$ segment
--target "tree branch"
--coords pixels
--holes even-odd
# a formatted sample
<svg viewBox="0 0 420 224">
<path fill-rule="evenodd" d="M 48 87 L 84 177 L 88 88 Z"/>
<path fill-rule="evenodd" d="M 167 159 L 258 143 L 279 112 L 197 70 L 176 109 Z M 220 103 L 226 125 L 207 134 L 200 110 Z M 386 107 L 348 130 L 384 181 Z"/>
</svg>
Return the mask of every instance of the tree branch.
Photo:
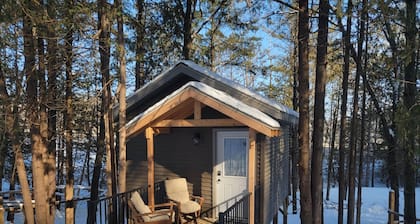
<svg viewBox="0 0 420 224">
<path fill-rule="evenodd" d="M 289 8 L 297 11 L 301 12 L 304 10 L 299 9 L 299 8 L 292 5 L 288 3 L 281 0 L 274 0 L 274 1 L 283 5 Z"/>
</svg>

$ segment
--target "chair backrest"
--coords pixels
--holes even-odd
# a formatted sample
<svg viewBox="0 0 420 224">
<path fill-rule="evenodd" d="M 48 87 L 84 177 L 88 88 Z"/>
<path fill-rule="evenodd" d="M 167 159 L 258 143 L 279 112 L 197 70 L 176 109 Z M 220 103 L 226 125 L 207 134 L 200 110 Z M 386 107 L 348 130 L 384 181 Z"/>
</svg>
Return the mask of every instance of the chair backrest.
<svg viewBox="0 0 420 224">
<path fill-rule="evenodd" d="M 140 195 L 137 191 L 135 191 L 131 194 L 131 198 L 130 199 L 136 210 L 141 214 L 151 213 L 151 211 L 149 207 L 145 204 Z"/>
<path fill-rule="evenodd" d="M 165 188 L 167 195 L 168 198 L 175 201 L 180 202 L 182 203 L 190 200 L 189 195 L 188 189 L 187 182 L 185 178 L 179 178 L 175 179 L 165 180 Z"/>
</svg>

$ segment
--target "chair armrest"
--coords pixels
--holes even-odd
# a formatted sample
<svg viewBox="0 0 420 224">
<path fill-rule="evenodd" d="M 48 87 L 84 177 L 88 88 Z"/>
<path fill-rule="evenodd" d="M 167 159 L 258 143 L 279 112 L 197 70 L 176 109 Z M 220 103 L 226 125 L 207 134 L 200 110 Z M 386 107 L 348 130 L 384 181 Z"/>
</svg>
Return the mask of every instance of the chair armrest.
<svg viewBox="0 0 420 224">
<path fill-rule="evenodd" d="M 202 205 L 202 204 L 204 201 L 204 197 L 198 196 L 196 196 L 192 195 L 191 197 L 194 201 L 198 202 L 201 207 Z"/>
<path fill-rule="evenodd" d="M 174 203 L 171 201 L 167 203 L 157 204 L 153 207 L 156 209 L 165 208 L 170 208 L 171 210 L 174 206 Z"/>
</svg>

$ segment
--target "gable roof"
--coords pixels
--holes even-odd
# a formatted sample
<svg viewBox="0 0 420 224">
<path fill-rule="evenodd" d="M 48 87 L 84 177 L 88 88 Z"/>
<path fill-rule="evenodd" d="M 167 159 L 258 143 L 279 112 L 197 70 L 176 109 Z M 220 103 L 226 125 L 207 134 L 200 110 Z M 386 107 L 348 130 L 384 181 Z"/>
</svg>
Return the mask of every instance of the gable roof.
<svg viewBox="0 0 420 224">
<path fill-rule="evenodd" d="M 257 108 L 262 112 L 276 119 L 283 123 L 297 124 L 298 113 L 287 107 L 266 97 L 262 96 L 258 93 L 230 80 L 223 77 L 209 70 L 190 61 L 182 61 L 162 73 L 150 82 L 127 98 L 127 117 L 128 119 L 132 118 L 140 112 L 142 112 L 190 81 L 197 81 L 205 84 L 215 89 L 225 92 L 225 93 L 251 107 Z"/>
<path fill-rule="evenodd" d="M 186 105 L 185 103 L 192 99 L 215 109 L 232 118 L 242 124 L 242 126 L 248 126 L 270 137 L 278 136 L 280 132 L 280 123 L 269 116 L 255 108 L 249 106 L 221 91 L 215 89 L 205 84 L 194 81 L 191 81 L 161 100 L 134 118 L 126 125 L 127 129 L 127 136 L 130 137 L 145 130 L 148 126 L 159 126 L 159 122 L 163 121 L 166 119 L 173 119 L 173 111 L 176 111 Z M 170 122 L 163 122 L 167 125 L 171 125 Z M 213 119 L 208 120 L 214 124 Z M 190 120 L 189 122 L 194 122 L 194 120 Z"/>
</svg>

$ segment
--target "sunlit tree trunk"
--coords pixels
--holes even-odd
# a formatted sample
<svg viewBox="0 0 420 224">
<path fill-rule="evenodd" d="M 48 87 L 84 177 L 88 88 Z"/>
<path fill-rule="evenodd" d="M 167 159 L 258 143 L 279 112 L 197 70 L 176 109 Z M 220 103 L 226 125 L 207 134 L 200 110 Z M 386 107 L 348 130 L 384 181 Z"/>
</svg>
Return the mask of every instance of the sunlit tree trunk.
<svg viewBox="0 0 420 224">
<path fill-rule="evenodd" d="M 48 81 L 47 92 L 48 118 L 47 122 L 48 128 L 46 145 L 48 150 L 47 153 L 47 161 L 48 167 L 46 175 L 46 187 L 48 190 L 47 194 L 49 203 L 50 203 L 48 217 L 48 223 L 54 223 L 55 213 L 55 207 L 56 175 L 56 147 L 57 125 L 57 116 L 58 94 L 57 73 L 59 66 L 57 58 L 58 58 L 58 39 L 56 31 L 57 24 L 56 1 L 52 0 L 47 2 L 47 12 L 49 21 L 47 29 L 47 61 Z"/>
<path fill-rule="evenodd" d="M 6 112 L 5 121 L 6 135 L 10 140 L 12 144 L 12 148 L 15 155 L 15 165 L 22 193 L 24 207 L 28 208 L 32 208 L 32 199 L 24 161 L 21 145 L 22 140 L 19 131 L 19 114 L 20 110 L 16 103 L 20 102 L 19 97 L 22 93 L 19 82 L 20 82 L 18 78 L 14 80 L 16 87 L 16 94 L 15 103 L 6 104 L 4 105 L 9 105 L 5 107 Z M 1 68 L 0 66 L 0 102 L 7 102 L 5 101 L 11 98 L 7 91 L 6 84 L 6 80 Z M 34 209 L 24 209 L 25 222 L 28 224 L 33 224 L 35 220 L 34 217 Z M 27 39 L 24 40 L 28 41 Z"/>
<path fill-rule="evenodd" d="M 66 0 L 65 4 L 66 6 L 66 16 L 69 24 L 66 24 L 65 47 L 65 72 L 66 76 L 65 89 L 65 107 L 66 109 L 64 115 L 64 126 L 65 132 L 64 132 L 66 155 L 66 166 L 67 170 L 66 174 L 65 197 L 66 202 L 65 207 L 65 218 L 66 224 L 70 224 L 74 223 L 74 205 L 73 201 L 74 187 L 74 178 L 73 155 L 73 88 L 73 84 L 74 80 L 72 67 L 73 63 L 73 32 L 74 34 L 73 25 L 71 22 L 73 15 L 72 11 L 73 9 L 73 0 Z"/>
<path fill-rule="evenodd" d="M 109 122 L 105 114 L 109 109 L 109 101 L 106 89 L 110 84 L 106 82 L 109 80 L 110 46 L 110 22 L 108 16 L 109 12 L 108 11 L 107 2 L 104 0 L 100 0 L 97 2 L 98 10 L 98 29 L 100 33 L 99 38 L 100 68 L 100 72 L 102 75 L 102 86 L 103 90 L 101 96 L 102 101 L 100 110 L 99 132 L 97 149 L 93 173 L 90 200 L 93 201 L 98 200 L 99 194 L 99 185 L 103 159 L 105 152 L 108 152 L 107 147 L 109 148 L 109 141 L 105 140 L 107 134 L 105 133 L 110 130 L 105 127 L 106 122 Z M 90 205 L 88 209 L 88 224 L 93 224 L 95 220 L 94 217 L 97 211 L 95 205 Z M 112 194 L 111 183 L 107 183 L 108 191 L 108 195 Z M 110 179 L 110 171 L 106 174 Z M 108 79 L 104 78 L 108 76 Z M 109 123 L 107 125 L 109 128 Z"/>
<path fill-rule="evenodd" d="M 123 6 L 121 0 L 116 0 L 115 2 L 117 9 L 118 43 L 118 53 L 120 65 L 119 84 L 119 147 L 119 192 L 126 192 L 126 127 L 125 129 L 126 121 L 126 65 L 125 54 L 124 37 L 124 33 L 123 24 L 124 26 L 123 17 Z"/>
<path fill-rule="evenodd" d="M 32 162 L 33 184 L 36 213 L 35 214 L 36 223 L 48 223 L 48 207 L 47 194 L 45 184 L 45 168 L 44 164 L 46 152 L 46 147 L 44 144 L 41 134 L 41 125 L 40 127 L 41 120 L 39 116 L 40 115 L 38 94 L 39 94 L 39 78 L 37 73 L 35 56 L 36 52 L 35 43 L 33 34 L 37 34 L 32 20 L 33 18 L 28 12 L 24 16 L 23 28 L 24 36 L 24 53 L 25 57 L 24 70 L 27 82 L 26 91 L 28 121 L 30 129 L 32 156 Z M 32 1 L 29 1 L 25 7 L 28 10 L 36 8 Z"/>
</svg>

